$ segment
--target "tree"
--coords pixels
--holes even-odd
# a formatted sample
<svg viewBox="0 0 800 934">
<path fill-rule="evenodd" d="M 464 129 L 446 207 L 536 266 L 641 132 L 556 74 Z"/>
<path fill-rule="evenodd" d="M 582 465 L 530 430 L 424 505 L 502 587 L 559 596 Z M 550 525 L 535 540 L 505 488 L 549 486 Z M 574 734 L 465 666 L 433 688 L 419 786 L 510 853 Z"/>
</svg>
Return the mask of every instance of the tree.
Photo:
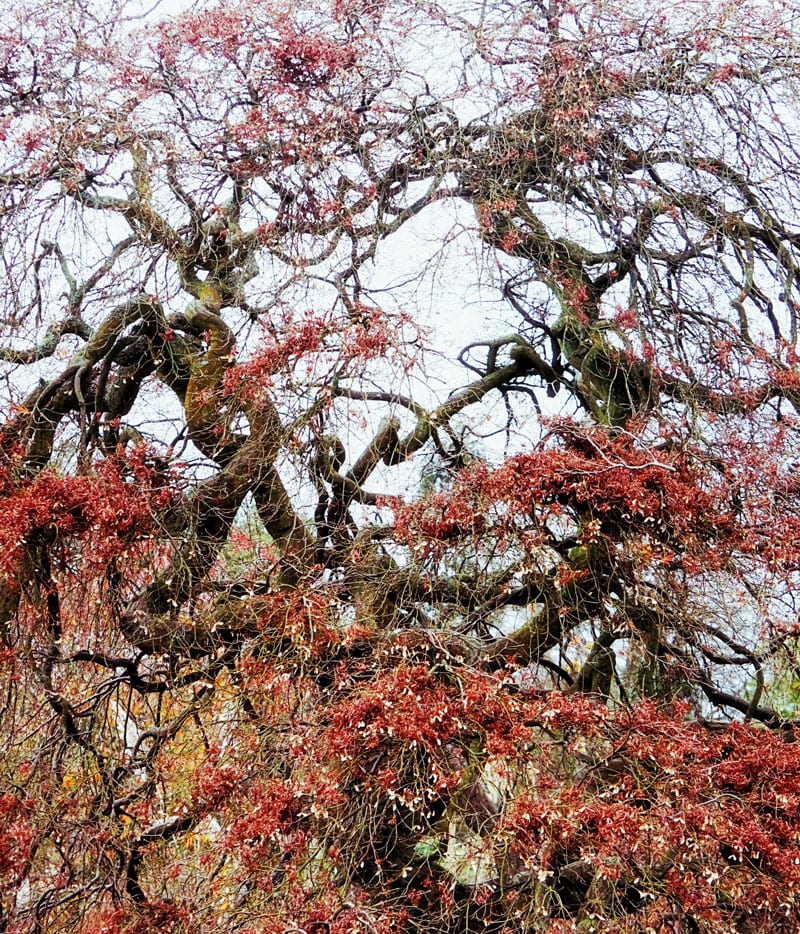
<svg viewBox="0 0 800 934">
<path fill-rule="evenodd" d="M 0 431 L 0 622 L 2 689 L 0 916 L 3 931 L 149 932 L 796 931 L 800 922 L 800 763 L 795 744 L 800 538 L 798 313 L 800 300 L 797 4 L 640 4 L 634 0 L 404 4 L 384 2 L 211 5 L 170 17 L 129 5 L 23 1 L 0 40 L 2 359 L 7 417 Z M 504 327 L 465 346 L 426 347 L 423 295 L 438 276 L 451 289 L 472 258 L 473 295 L 503 308 Z M 395 262 L 399 232 L 452 216 L 453 229 L 419 268 L 419 288 L 378 275 L 376 263 Z M 463 363 L 461 384 L 436 399 L 422 383 L 430 349 Z M 480 425 L 490 416 L 509 444 L 478 443 Z"/>
</svg>

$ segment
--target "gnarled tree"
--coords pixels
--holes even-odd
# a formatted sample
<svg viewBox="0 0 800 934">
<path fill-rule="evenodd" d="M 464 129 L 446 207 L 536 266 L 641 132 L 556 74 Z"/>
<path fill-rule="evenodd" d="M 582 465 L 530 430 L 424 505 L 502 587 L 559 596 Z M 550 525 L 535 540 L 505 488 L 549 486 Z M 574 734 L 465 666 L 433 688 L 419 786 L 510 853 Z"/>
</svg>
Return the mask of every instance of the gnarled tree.
<svg viewBox="0 0 800 934">
<path fill-rule="evenodd" d="M 474 932 L 798 930 L 800 760 L 795 752 L 800 506 L 796 456 L 800 407 L 799 65 L 797 5 L 638 4 L 635 0 L 511 3 L 212 4 L 167 17 L 126 4 L 23 3 L 0 41 L 0 234 L 4 274 L 0 356 L 7 416 L 0 430 L 0 669 L 2 673 L 0 928 L 10 931 Z M 474 273 L 466 293 L 484 323 L 470 334 L 447 295 Z M 446 303 L 437 325 L 449 343 L 430 348 L 426 294 Z M 420 225 L 443 231 L 434 247 Z M 462 363 L 458 381 L 440 357 Z"/>
</svg>

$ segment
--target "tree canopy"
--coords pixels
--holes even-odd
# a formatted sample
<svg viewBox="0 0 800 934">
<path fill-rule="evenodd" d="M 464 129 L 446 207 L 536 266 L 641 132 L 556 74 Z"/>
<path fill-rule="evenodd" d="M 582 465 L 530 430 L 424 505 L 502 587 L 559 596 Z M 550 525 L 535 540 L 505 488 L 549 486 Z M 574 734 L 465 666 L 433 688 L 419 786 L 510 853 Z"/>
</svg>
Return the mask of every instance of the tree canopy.
<svg viewBox="0 0 800 934">
<path fill-rule="evenodd" d="M 800 756 L 797 752 L 800 553 L 800 148 L 798 3 L 492 0 L 206 3 L 175 13 L 132 3 L 14 0 L 0 42 L 0 366 L 5 415 L 0 431 L 0 816 L 0 930 L 12 932 L 297 932 L 323 934 L 514 932 L 796 932 L 800 923 Z"/>
</svg>

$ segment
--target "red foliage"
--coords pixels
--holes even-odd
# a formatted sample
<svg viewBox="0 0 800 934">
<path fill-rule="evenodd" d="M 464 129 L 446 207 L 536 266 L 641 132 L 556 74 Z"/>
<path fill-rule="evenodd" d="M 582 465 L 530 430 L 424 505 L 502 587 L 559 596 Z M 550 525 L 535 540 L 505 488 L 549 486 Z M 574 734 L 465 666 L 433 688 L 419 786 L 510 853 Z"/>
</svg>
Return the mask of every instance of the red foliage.
<svg viewBox="0 0 800 934">
<path fill-rule="evenodd" d="M 81 934 L 185 934 L 192 926 L 191 912 L 184 907 L 167 902 L 154 902 L 139 906 L 133 905 L 105 911 L 94 917 L 90 915 L 80 927 Z"/>
<path fill-rule="evenodd" d="M 35 833 L 31 821 L 34 805 L 18 795 L 7 793 L 0 796 L 0 825 L 2 832 L 0 839 L 0 878 L 5 886 L 13 886 L 25 876 L 35 837 Z"/>
<path fill-rule="evenodd" d="M 0 520 L 0 574 L 7 587 L 18 588 L 17 574 L 25 551 L 38 546 L 91 540 L 91 550 L 86 556 L 91 568 L 104 569 L 109 561 L 123 553 L 132 542 L 146 538 L 156 518 L 175 501 L 176 492 L 169 479 L 148 463 L 143 449 L 124 461 L 102 460 L 89 475 L 61 476 L 47 470 L 29 480 L 15 478 L 7 468 L 0 479 L 3 500 Z"/>
<path fill-rule="evenodd" d="M 290 26 L 272 46 L 270 52 L 278 68 L 278 76 L 299 87 L 316 86 L 326 84 L 341 70 L 346 70 L 356 63 L 356 53 L 352 47 L 333 40 L 322 34 L 304 33 Z"/>
<path fill-rule="evenodd" d="M 229 368 L 225 373 L 224 386 L 226 393 L 250 404 L 256 403 L 285 380 L 299 379 L 326 382 L 333 368 L 338 368 L 341 375 L 351 371 L 361 373 L 372 361 L 399 362 L 405 367 L 411 366 L 407 353 L 408 344 L 417 340 L 421 331 L 406 315 L 390 316 L 377 307 L 356 303 L 352 314 L 345 318 L 311 312 L 285 314 L 278 332 L 273 326 L 265 330 L 260 344 L 251 357 Z"/>
<path fill-rule="evenodd" d="M 568 427 L 558 431 L 561 443 L 509 458 L 498 468 L 490 471 L 484 464 L 462 472 L 450 489 L 396 510 L 397 536 L 412 545 L 420 557 L 424 548 L 432 556 L 454 541 L 479 539 L 491 529 L 494 536 L 518 536 L 524 528 L 527 548 L 545 542 L 538 523 L 549 518 L 569 519 L 583 529 L 583 542 L 629 535 L 648 540 L 650 553 L 666 561 L 672 559 L 678 550 L 687 555 L 702 554 L 704 567 L 721 561 L 728 550 L 748 547 L 727 501 L 708 483 L 709 479 L 687 457 L 661 455 L 635 446 L 629 438 L 610 439 L 599 433 L 574 431 Z"/>
<path fill-rule="evenodd" d="M 677 907 L 682 917 L 724 924 L 724 904 L 737 903 L 741 918 L 748 917 L 752 924 L 778 910 L 786 891 L 794 891 L 800 881 L 800 843 L 796 831 L 800 759 L 793 736 L 780 743 L 764 731 L 738 725 L 711 735 L 701 724 L 676 717 L 677 712 L 645 705 L 608 721 L 602 733 L 608 753 L 579 756 L 588 764 L 579 767 L 575 782 L 566 785 L 544 762 L 537 765 L 534 784 L 514 800 L 501 824 L 514 854 L 544 880 L 556 882 L 564 866 L 578 861 L 593 867 L 623 896 L 627 887 L 649 892 L 664 887 L 667 900 Z M 645 900 L 637 915 L 642 926 L 665 909 L 659 896 L 650 906 Z"/>
</svg>

